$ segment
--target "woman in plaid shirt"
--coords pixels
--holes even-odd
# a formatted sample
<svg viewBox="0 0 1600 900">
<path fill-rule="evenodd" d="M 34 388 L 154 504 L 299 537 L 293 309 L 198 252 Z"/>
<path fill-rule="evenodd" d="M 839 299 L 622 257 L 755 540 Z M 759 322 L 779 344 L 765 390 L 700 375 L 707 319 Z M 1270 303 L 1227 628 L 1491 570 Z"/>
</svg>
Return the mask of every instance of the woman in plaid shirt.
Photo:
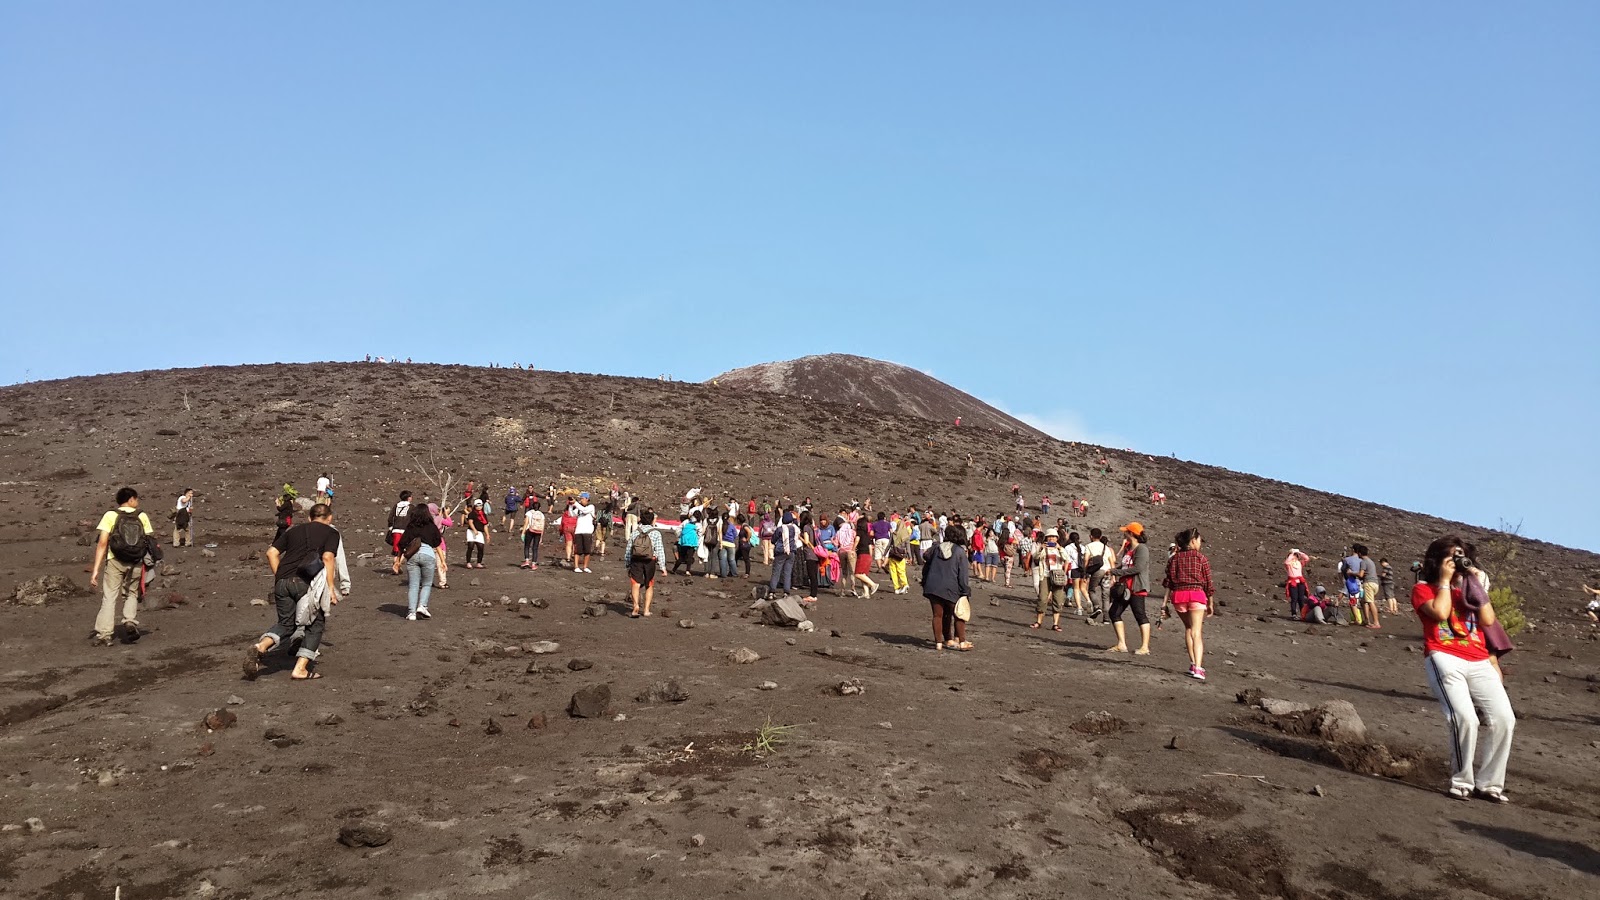
<svg viewBox="0 0 1600 900">
<path fill-rule="evenodd" d="M 1188 529 L 1179 533 L 1175 541 L 1178 550 L 1168 561 L 1163 584 L 1168 591 L 1174 607 L 1181 617 L 1185 628 L 1185 640 L 1191 662 L 1188 675 L 1204 682 L 1206 675 L 1203 666 L 1204 645 L 1203 638 L 1203 623 L 1205 618 L 1213 614 L 1213 585 L 1209 561 L 1200 550 L 1203 539 L 1198 529 Z"/>
</svg>

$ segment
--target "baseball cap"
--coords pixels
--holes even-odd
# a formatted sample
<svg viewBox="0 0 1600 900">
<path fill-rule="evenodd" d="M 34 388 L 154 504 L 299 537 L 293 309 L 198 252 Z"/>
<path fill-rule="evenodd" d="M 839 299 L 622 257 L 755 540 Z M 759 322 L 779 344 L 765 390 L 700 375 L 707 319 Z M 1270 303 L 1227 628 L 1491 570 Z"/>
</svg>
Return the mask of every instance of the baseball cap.
<svg viewBox="0 0 1600 900">
<path fill-rule="evenodd" d="M 474 507 L 480 508 L 484 506 L 483 500 L 474 500 Z"/>
<path fill-rule="evenodd" d="M 1144 531 L 1142 524 L 1138 522 L 1131 522 L 1118 530 L 1135 535 L 1142 536 Z"/>
<path fill-rule="evenodd" d="M 587 492 L 580 492 L 580 499 L 588 499 L 591 495 Z"/>
</svg>

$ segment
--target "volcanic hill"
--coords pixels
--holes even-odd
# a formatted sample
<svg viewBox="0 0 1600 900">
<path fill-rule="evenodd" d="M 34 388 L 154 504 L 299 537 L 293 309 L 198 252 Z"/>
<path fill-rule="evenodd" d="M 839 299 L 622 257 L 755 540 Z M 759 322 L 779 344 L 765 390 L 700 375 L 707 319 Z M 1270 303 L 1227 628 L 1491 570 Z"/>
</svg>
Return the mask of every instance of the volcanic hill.
<svg viewBox="0 0 1600 900">
<path fill-rule="evenodd" d="M 915 369 L 889 362 L 848 354 L 824 354 L 733 369 L 709 380 L 721 386 L 745 391 L 756 390 L 834 402 L 848 406 L 858 405 L 881 412 L 914 416 L 952 425 L 959 417 L 963 426 L 990 428 L 1048 438 L 1047 434 L 964 392 Z"/>
<path fill-rule="evenodd" d="M 1600 819 L 1592 743 L 1600 723 L 1600 641 L 1580 611 L 1579 583 L 1600 569 L 1597 556 L 1207 466 L 1048 439 L 1004 421 L 1005 435 L 940 409 L 932 422 L 899 409 L 863 417 L 847 395 L 837 403 L 694 383 L 432 365 L 320 364 L 205 368 L 79 378 L 0 388 L 0 897 L 389 898 L 393 897 L 828 898 L 1383 898 L 1556 898 L 1593 895 Z M 716 497 L 815 497 L 821 510 L 870 497 L 877 508 L 1009 512 L 1014 481 L 1036 515 L 1041 494 L 1064 516 L 1073 497 L 1091 501 L 1078 530 L 1143 521 L 1160 552 L 1179 527 L 1203 528 L 1220 604 L 1206 627 L 1208 682 L 1190 679 L 1177 620 L 1164 621 L 1148 657 L 1106 652 L 1112 631 L 1067 612 L 1061 632 L 1034 628 L 1035 594 L 1027 575 L 972 585 L 971 652 L 935 651 L 915 568 L 909 593 L 858 599 L 824 590 L 807 630 L 767 625 L 749 607 L 769 569 L 757 559 L 752 578 L 661 577 L 651 618 L 631 619 L 619 536 L 585 575 L 568 569 L 552 523 L 536 571 L 520 570 L 521 542 L 493 516 L 486 569 L 463 569 L 461 528 L 449 530 L 449 588 L 433 591 L 430 620 L 407 621 L 407 583 L 391 576 L 384 515 L 402 488 L 439 498 L 444 475 L 486 483 L 497 507 L 510 483 L 603 491 L 615 480 L 665 512 L 692 486 Z M 1333 560 L 1355 539 L 1395 561 L 1402 605 L 1411 581 L 1404 570 L 1431 537 L 1451 531 L 1518 551 L 1495 580 L 1522 593 L 1530 623 L 1504 667 L 1518 719 L 1505 807 L 1444 796 L 1447 727 L 1425 684 L 1418 621 L 1404 610 L 1377 631 L 1288 620 L 1278 585 L 1289 546 L 1320 556 L 1308 574 L 1334 588 Z M 266 555 L 277 488 L 290 481 L 305 491 L 320 471 L 332 474 L 354 588 L 332 612 L 315 682 L 291 683 L 281 654 L 258 681 L 241 679 L 244 649 L 274 620 Z M 96 521 L 123 483 L 137 486 L 160 534 L 179 490 L 197 488 L 196 547 L 168 548 L 140 611 L 141 640 L 102 649 L 88 640 L 99 598 L 86 591 Z M 1159 484 L 1170 500 L 1154 507 L 1135 485 Z"/>
</svg>

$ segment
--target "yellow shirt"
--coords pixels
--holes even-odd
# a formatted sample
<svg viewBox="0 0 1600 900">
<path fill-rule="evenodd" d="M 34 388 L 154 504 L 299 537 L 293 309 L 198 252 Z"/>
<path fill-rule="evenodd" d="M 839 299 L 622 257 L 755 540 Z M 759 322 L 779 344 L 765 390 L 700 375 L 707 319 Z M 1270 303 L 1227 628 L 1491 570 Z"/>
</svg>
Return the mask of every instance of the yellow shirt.
<svg viewBox="0 0 1600 900">
<path fill-rule="evenodd" d="M 117 510 L 107 511 L 97 525 L 97 530 L 108 533 L 115 527 L 118 511 L 127 512 L 135 512 L 131 507 L 121 507 Z M 145 513 L 140 512 L 138 516 L 146 535 L 153 534 L 154 530 L 150 521 Z"/>
</svg>

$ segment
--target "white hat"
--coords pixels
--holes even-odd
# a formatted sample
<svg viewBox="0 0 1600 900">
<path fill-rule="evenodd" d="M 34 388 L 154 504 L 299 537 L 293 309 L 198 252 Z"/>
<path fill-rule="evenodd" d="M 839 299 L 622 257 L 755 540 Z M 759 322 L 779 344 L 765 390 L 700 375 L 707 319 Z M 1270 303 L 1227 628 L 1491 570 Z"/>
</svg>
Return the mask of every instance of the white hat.
<svg viewBox="0 0 1600 900">
<path fill-rule="evenodd" d="M 1053 537 L 1058 537 L 1059 539 L 1059 534 L 1058 530 L 1054 528 L 1046 529 L 1045 536 L 1046 538 Z"/>
<path fill-rule="evenodd" d="M 483 500 L 479 499 L 474 501 L 474 507 L 480 508 L 484 506 Z"/>
</svg>

